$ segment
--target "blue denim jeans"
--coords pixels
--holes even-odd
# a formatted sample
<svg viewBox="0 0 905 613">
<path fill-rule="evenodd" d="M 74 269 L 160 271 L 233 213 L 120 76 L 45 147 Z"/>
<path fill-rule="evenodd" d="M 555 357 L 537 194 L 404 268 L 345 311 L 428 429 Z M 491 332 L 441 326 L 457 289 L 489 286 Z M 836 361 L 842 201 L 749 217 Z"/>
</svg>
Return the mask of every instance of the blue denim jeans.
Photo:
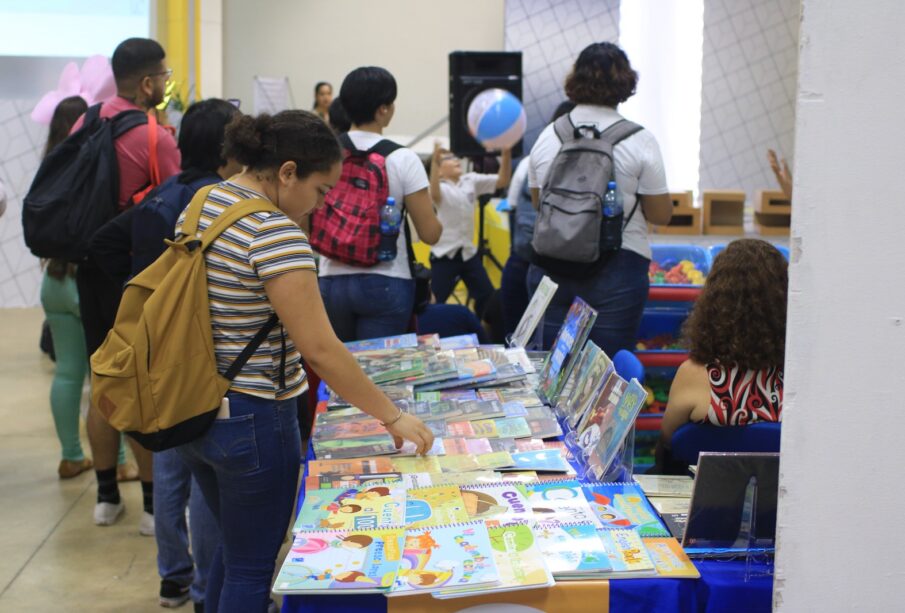
<svg viewBox="0 0 905 613">
<path fill-rule="evenodd" d="M 213 558 L 205 598 L 205 611 L 224 613 L 262 613 L 267 610 L 271 583 L 277 556 L 290 522 L 295 500 L 301 454 L 295 397 L 281 402 L 234 392 L 229 392 L 231 417 L 215 421 L 203 436 L 177 449 L 190 468 L 218 522 L 222 538 Z"/>
<path fill-rule="evenodd" d="M 475 311 L 479 318 L 483 316 L 486 305 L 493 293 L 494 288 L 483 265 L 483 258 L 478 254 L 467 260 L 463 260 L 461 249 L 452 256 L 437 257 L 430 255 L 431 271 L 431 287 L 438 303 L 445 303 L 460 279 L 464 282 L 471 298 L 475 299 Z"/>
<path fill-rule="evenodd" d="M 503 307 L 503 319 L 506 336 L 513 334 L 528 305 L 530 298 L 527 286 L 527 274 L 530 263 L 512 251 L 502 271 L 500 290 Z"/>
<path fill-rule="evenodd" d="M 184 586 L 190 586 L 190 595 L 193 602 L 204 602 L 206 584 L 215 550 L 221 540 L 217 522 L 188 466 L 176 449 L 153 453 L 155 534 L 158 550 L 158 571 L 162 580 L 168 580 Z M 187 530 L 185 511 L 187 505 L 189 509 L 189 522 Z M 189 550 L 189 532 L 191 536 L 191 554 Z"/>
<path fill-rule="evenodd" d="M 575 296 L 580 297 L 599 313 L 589 338 L 611 357 L 621 349 L 633 350 L 638 329 L 649 290 L 648 268 L 650 260 L 632 251 L 622 249 L 594 276 L 582 280 L 548 274 L 559 286 L 546 312 L 543 322 L 543 347 L 549 350 Z M 533 295 L 545 273 L 543 269 L 531 264 L 527 279 L 529 295 Z"/>
<path fill-rule="evenodd" d="M 377 274 L 353 274 L 349 275 L 332 275 L 319 278 L 319 285 L 325 307 L 334 330 L 339 339 L 344 342 L 403 334 L 409 331 L 414 303 L 414 281 Z"/>
</svg>

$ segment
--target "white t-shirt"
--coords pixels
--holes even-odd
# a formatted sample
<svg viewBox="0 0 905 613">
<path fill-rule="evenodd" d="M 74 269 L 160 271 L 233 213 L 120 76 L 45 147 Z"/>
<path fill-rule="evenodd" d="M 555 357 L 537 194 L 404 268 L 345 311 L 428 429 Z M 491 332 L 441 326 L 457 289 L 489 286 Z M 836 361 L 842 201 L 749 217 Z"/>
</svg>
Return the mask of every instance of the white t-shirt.
<svg viewBox="0 0 905 613">
<path fill-rule="evenodd" d="M 614 150 L 616 181 L 623 198 L 624 213 L 627 217 L 635 205 L 637 194 L 654 195 L 668 193 L 665 171 L 659 147 L 653 135 L 648 130 L 642 130 L 617 144 Z M 542 188 L 553 160 L 560 149 L 561 143 L 551 123 L 542 131 L 530 153 L 529 188 Z M 623 118 L 613 108 L 589 105 L 577 105 L 569 115 L 575 125 L 590 125 L 601 131 Z M 640 205 L 624 230 L 622 247 L 635 252 L 647 258 L 651 257 L 646 220 Z"/>
<path fill-rule="evenodd" d="M 386 159 L 386 166 L 389 188 L 389 196 L 393 197 L 398 205 L 402 205 L 405 197 L 428 187 L 429 181 L 424 166 L 416 154 L 408 148 L 400 148 L 389 155 Z M 389 262 L 380 262 L 371 267 L 353 266 L 321 256 L 319 275 L 324 276 L 356 274 L 380 274 L 394 278 L 411 279 L 404 229 L 399 234 L 397 242 L 397 257 Z M 381 134 L 355 130 L 347 133 L 357 149 L 368 150 L 384 138 Z"/>
<path fill-rule="evenodd" d="M 520 194 L 522 190 L 524 181 L 527 179 L 530 165 L 530 155 L 525 155 L 518 164 L 512 175 L 507 194 L 507 199 L 510 209 L 518 207 Z"/>
<path fill-rule="evenodd" d="M 478 252 L 474 240 L 474 215 L 476 199 L 480 196 L 494 193 L 499 176 L 495 174 L 481 174 L 472 172 L 463 174 L 457 184 L 446 180 L 440 182 L 441 199 L 436 214 L 444 229 L 439 241 L 431 247 L 431 254 L 437 257 L 452 256 L 461 248 L 463 260 L 471 259 Z"/>
</svg>

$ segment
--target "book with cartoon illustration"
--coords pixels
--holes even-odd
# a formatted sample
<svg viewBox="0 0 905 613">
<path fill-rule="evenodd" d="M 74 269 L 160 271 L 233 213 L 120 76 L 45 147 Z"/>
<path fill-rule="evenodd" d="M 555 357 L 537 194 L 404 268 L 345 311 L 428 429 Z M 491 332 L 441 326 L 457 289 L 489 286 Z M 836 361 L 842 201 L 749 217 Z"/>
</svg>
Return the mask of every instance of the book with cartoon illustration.
<svg viewBox="0 0 905 613">
<path fill-rule="evenodd" d="M 699 572 L 675 538 L 669 537 L 647 537 L 642 540 L 655 567 L 658 576 L 672 578 L 700 578 Z"/>
<path fill-rule="evenodd" d="M 669 532 L 658 518 L 657 514 L 638 485 L 634 483 L 624 483 L 616 482 L 610 483 L 590 482 L 583 484 L 586 497 L 601 524 L 605 528 L 628 529 L 636 529 L 641 537 L 661 537 L 669 536 Z"/>
<path fill-rule="evenodd" d="M 602 529 L 597 532 L 606 550 L 612 571 L 606 575 L 615 578 L 623 577 L 627 578 L 656 576 L 657 571 L 640 536 L 636 530 L 614 530 Z"/>
<path fill-rule="evenodd" d="M 488 525 L 488 532 L 494 560 L 498 569 L 499 581 L 494 585 L 487 585 L 471 588 L 458 588 L 443 589 L 433 594 L 434 598 L 445 599 L 474 595 L 549 587 L 555 584 L 553 576 L 548 569 L 543 555 L 538 546 L 534 533 L 529 525 L 523 522 L 504 525 Z"/>
<path fill-rule="evenodd" d="M 477 520 L 492 521 L 496 524 L 504 524 L 521 521 L 528 522 L 533 521 L 533 516 L 524 484 L 497 482 L 460 486 L 460 492 L 465 505 L 465 509 L 470 519 Z"/>
<path fill-rule="evenodd" d="M 587 522 L 574 522 L 564 523 L 538 522 L 534 528 L 538 546 L 555 578 L 560 579 L 578 579 L 593 578 L 612 569 L 607 552 L 597 532 L 598 528 L 595 524 Z"/>
<path fill-rule="evenodd" d="M 468 588 L 476 586 L 497 584 L 499 577 L 486 525 L 481 521 L 418 528 L 408 528 L 405 533 L 402 556 L 394 584 L 387 595 L 391 597 L 435 592 L 444 588 Z"/>
<path fill-rule="evenodd" d="M 629 435 L 637 417 L 645 403 L 647 393 L 636 379 L 632 379 L 626 387 L 615 409 L 608 414 L 600 424 L 600 437 L 588 456 L 589 469 L 596 479 L 601 479 L 606 473 L 627 436 Z"/>
<path fill-rule="evenodd" d="M 529 484 L 527 490 L 531 507 L 537 521 L 542 521 L 560 523 L 588 522 L 600 527 L 599 521 L 588 503 L 583 490 L 579 481 L 574 479 L 560 479 L 551 481 L 533 483 Z"/>
<path fill-rule="evenodd" d="M 612 362 L 605 352 L 592 342 L 588 340 L 574 371 L 578 373 L 574 380 L 575 384 L 568 396 L 561 401 L 560 407 L 569 425 L 574 429 L 599 395 L 613 369 Z"/>
<path fill-rule="evenodd" d="M 315 531 L 298 532 L 295 537 L 274 583 L 273 592 L 280 594 L 338 593 L 384 593 L 393 586 L 401 562 L 404 528 L 397 527 L 388 529 L 363 530 Z"/>
<path fill-rule="evenodd" d="M 402 483 L 390 483 L 386 484 L 369 484 L 355 487 L 320 489 L 307 492 L 297 518 L 292 531 L 331 529 L 371 529 L 403 525 L 405 520 L 406 492 Z"/>
<path fill-rule="evenodd" d="M 512 470 L 530 470 L 538 472 L 570 473 L 574 473 L 574 469 L 563 457 L 560 450 L 556 449 L 542 449 L 512 453 L 513 465 Z"/>
<path fill-rule="evenodd" d="M 539 393 L 551 403 L 556 401 L 584 344 L 597 316 L 597 312 L 581 298 L 576 297 L 571 306 L 540 372 Z"/>
<path fill-rule="evenodd" d="M 614 372 L 608 377 L 607 381 L 590 408 L 584 415 L 575 431 L 577 433 L 579 446 L 584 450 L 589 451 L 594 448 L 600 437 L 602 431 L 601 426 L 615 409 L 626 388 L 628 383 Z"/>
<path fill-rule="evenodd" d="M 410 528 L 417 528 L 464 522 L 468 520 L 468 515 L 459 488 L 455 485 L 436 485 L 428 487 L 407 490 L 406 495 L 404 524 Z"/>
<path fill-rule="evenodd" d="M 407 334 L 377 338 L 354 341 L 344 343 L 345 347 L 352 353 L 356 353 L 370 351 L 377 351 L 391 349 L 414 348 L 418 346 L 418 338 L 413 332 Z"/>
</svg>

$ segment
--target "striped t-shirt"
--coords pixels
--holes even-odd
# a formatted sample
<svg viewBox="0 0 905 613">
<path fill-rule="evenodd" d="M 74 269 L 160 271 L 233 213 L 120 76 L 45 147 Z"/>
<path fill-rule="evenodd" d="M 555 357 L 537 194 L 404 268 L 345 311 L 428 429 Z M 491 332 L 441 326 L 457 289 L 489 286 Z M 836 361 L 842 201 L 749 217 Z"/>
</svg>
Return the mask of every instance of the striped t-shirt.
<svg viewBox="0 0 905 613">
<path fill-rule="evenodd" d="M 303 270 L 316 271 L 315 261 L 306 234 L 282 212 L 256 212 L 243 217 L 220 235 L 206 252 L 208 291 L 215 352 L 219 371 L 223 374 L 274 312 L 265 292 L 263 282 L 289 271 Z M 306 387 L 305 373 L 301 366 L 301 356 L 281 325 L 276 325 L 233 381 L 230 390 L 260 397 L 281 400 L 299 395 Z M 227 180 L 214 186 L 204 203 L 198 231 L 206 229 L 216 217 L 228 207 L 242 200 L 267 197 Z M 280 390 L 279 382 L 283 339 L 286 347 L 285 388 Z M 180 234 L 185 215 L 184 211 L 176 224 L 176 235 Z"/>
</svg>

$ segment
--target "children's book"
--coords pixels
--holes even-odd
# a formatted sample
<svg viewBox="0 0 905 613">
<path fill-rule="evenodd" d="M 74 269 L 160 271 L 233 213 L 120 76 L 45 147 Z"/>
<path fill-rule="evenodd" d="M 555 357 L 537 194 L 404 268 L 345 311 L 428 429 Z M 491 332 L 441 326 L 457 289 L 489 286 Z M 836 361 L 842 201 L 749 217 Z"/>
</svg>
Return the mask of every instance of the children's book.
<svg viewBox="0 0 905 613">
<path fill-rule="evenodd" d="M 401 562 L 393 587 L 387 595 L 391 597 L 431 592 L 450 587 L 464 588 L 496 584 L 500 578 L 494 561 L 488 531 L 483 521 L 465 523 L 417 528 L 408 528 L 405 535 Z"/>
<path fill-rule="evenodd" d="M 393 586 L 401 560 L 404 528 L 377 529 L 375 530 L 308 531 L 297 533 L 275 581 L 273 592 L 280 594 L 333 593 L 379 593 L 387 591 Z"/>
<path fill-rule="evenodd" d="M 597 525 L 586 522 L 555 523 L 545 522 L 538 522 L 534 529 L 538 545 L 550 570 L 557 579 L 578 579 L 593 578 L 612 570 L 607 551 L 597 533 Z"/>
<path fill-rule="evenodd" d="M 430 475 L 434 485 L 445 485 L 468 486 L 478 484 L 499 482 L 502 478 L 501 473 L 494 471 L 484 470 L 461 473 L 446 473 Z"/>
<path fill-rule="evenodd" d="M 442 381 L 416 386 L 417 391 L 433 391 L 456 388 L 462 388 L 473 387 L 480 383 L 494 380 L 496 377 L 496 368 L 490 360 L 473 360 L 469 361 L 458 359 L 456 361 L 458 374 L 457 377 Z"/>
<path fill-rule="evenodd" d="M 540 373 L 540 380 L 539 393 L 550 402 L 555 402 L 576 360 L 576 356 L 583 346 L 597 317 L 597 312 L 593 309 L 581 298 L 576 297 L 572 304 L 564 322 L 555 339 L 549 354 Z"/>
<path fill-rule="evenodd" d="M 432 447 L 426 452 L 425 456 L 441 456 L 447 453 L 445 446 L 445 439 L 441 438 L 435 438 Z M 409 441 L 404 441 L 402 446 L 398 449 L 399 455 L 406 455 L 413 456 L 417 455 L 417 447 L 416 443 Z"/>
<path fill-rule="evenodd" d="M 328 475 L 361 474 L 366 475 L 393 472 L 406 472 L 401 470 L 395 470 L 393 462 L 388 458 L 367 458 L 344 460 L 314 460 L 307 462 L 308 471 L 309 475 Z"/>
<path fill-rule="evenodd" d="M 562 408 L 570 427 L 575 428 L 583 416 L 589 409 L 599 395 L 613 369 L 612 362 L 605 352 L 590 341 L 586 344 L 584 353 L 585 363 L 576 366 L 580 373 L 575 380 L 575 386 L 564 402 Z"/>
<path fill-rule="evenodd" d="M 415 399 L 421 401 L 452 401 L 477 400 L 478 396 L 476 390 L 443 390 L 441 391 L 423 391 L 415 393 Z"/>
<path fill-rule="evenodd" d="M 392 437 L 388 434 L 380 436 L 374 436 L 355 439 L 322 440 L 316 439 L 312 441 L 315 454 L 319 459 L 338 459 L 359 458 L 393 454 L 398 451 Z"/>
<path fill-rule="evenodd" d="M 527 408 L 541 406 L 543 406 L 543 402 L 535 391 L 528 389 L 486 388 L 477 390 L 478 397 L 484 400 L 496 400 L 503 403 L 510 402 L 519 402 Z"/>
<path fill-rule="evenodd" d="M 650 497 L 663 497 L 690 498 L 692 493 L 694 481 L 691 477 L 682 475 L 658 475 L 638 474 L 633 477 L 641 487 L 645 494 Z"/>
<path fill-rule="evenodd" d="M 615 410 L 610 412 L 600 424 L 600 438 L 588 456 L 588 464 L 592 474 L 598 479 L 602 478 L 615 458 L 626 437 L 630 432 L 641 409 L 644 405 L 647 393 L 636 379 L 632 379 L 626 388 Z"/>
<path fill-rule="evenodd" d="M 505 417 L 526 417 L 528 414 L 528 410 L 522 403 L 515 401 L 510 401 L 502 404 L 502 409 Z"/>
<path fill-rule="evenodd" d="M 421 358 L 413 359 L 389 359 L 385 356 L 379 356 L 368 353 L 367 358 L 359 357 L 359 363 L 365 373 L 376 384 L 403 381 L 410 378 L 419 376 L 424 374 L 425 368 L 424 362 Z"/>
<path fill-rule="evenodd" d="M 369 475 L 356 474 L 334 475 L 310 475 L 305 478 L 305 492 L 320 489 L 343 488 L 357 487 L 364 485 L 378 485 L 386 483 L 396 483 L 402 481 L 402 474 L 397 472 Z"/>
<path fill-rule="evenodd" d="M 507 452 L 501 451 L 483 454 L 479 454 L 475 456 L 476 459 L 480 468 L 486 470 L 501 470 L 504 468 L 511 467 L 513 463 L 512 456 Z"/>
<path fill-rule="evenodd" d="M 323 425 L 330 425 L 340 423 L 351 420 L 365 421 L 374 418 L 355 407 L 346 406 L 330 409 L 325 412 L 317 413 L 315 423 L 319 427 Z"/>
<path fill-rule="evenodd" d="M 609 419 L 609 415 L 614 411 L 628 384 L 624 379 L 614 372 L 609 377 L 606 383 L 589 411 L 585 413 L 576 430 L 580 447 L 585 450 L 589 451 L 593 449 L 600 437 L 602 423 Z"/>
<path fill-rule="evenodd" d="M 524 439 L 519 439 L 515 441 L 516 451 L 520 452 L 531 451 L 541 451 L 548 448 L 548 444 L 543 439 L 535 438 L 526 438 Z"/>
<path fill-rule="evenodd" d="M 610 576 L 614 578 L 647 577 L 656 575 L 656 569 L 639 534 L 634 530 L 616 530 L 600 529 L 598 534 L 605 547 L 612 570 Z"/>
<path fill-rule="evenodd" d="M 425 349 L 440 350 L 441 346 L 440 341 L 440 336 L 437 334 L 426 334 L 417 336 L 418 348 Z"/>
<path fill-rule="evenodd" d="M 458 487 L 454 485 L 436 485 L 428 487 L 408 490 L 405 505 L 405 525 L 411 528 L 417 528 L 441 525 L 468 521 L 468 515 Z"/>
<path fill-rule="evenodd" d="M 345 345 L 348 350 L 353 353 L 390 349 L 413 348 L 418 346 L 418 337 L 413 333 L 401 335 L 347 342 Z"/>
<path fill-rule="evenodd" d="M 524 348 L 519 346 L 502 350 L 504 354 L 510 363 L 517 364 L 521 367 L 526 374 L 532 374 L 536 372 L 535 367 Z"/>
<path fill-rule="evenodd" d="M 592 482 L 583 484 L 584 491 L 592 509 L 604 528 L 636 529 L 641 537 L 661 537 L 669 536 L 667 529 L 660 521 L 657 515 L 638 485 L 634 483 L 609 483 Z"/>
<path fill-rule="evenodd" d="M 562 429 L 558 422 L 555 418 L 533 418 L 529 417 L 527 421 L 530 431 L 528 436 L 541 439 L 559 437 L 563 435 Z"/>
<path fill-rule="evenodd" d="M 523 485 L 516 483 L 497 482 L 460 486 L 460 492 L 470 519 L 477 520 L 493 521 L 497 524 L 505 524 L 518 521 L 529 522 L 533 520 L 533 515 L 528 501 L 527 492 Z"/>
<path fill-rule="evenodd" d="M 430 473 L 406 473 L 402 474 L 402 482 L 406 490 L 424 487 L 428 487 L 436 484 L 434 480 L 437 475 Z"/>
<path fill-rule="evenodd" d="M 451 379 L 458 377 L 458 371 L 453 352 L 433 352 L 425 354 L 423 361 L 424 365 L 424 371 L 422 374 L 406 379 L 405 382 L 411 385 L 419 385 Z"/>
<path fill-rule="evenodd" d="M 392 484 L 370 485 L 345 488 L 317 489 L 307 492 L 300 511 L 293 528 L 294 531 L 329 529 L 352 529 L 361 530 L 403 525 L 405 517 L 406 491 L 401 483 Z"/>
<path fill-rule="evenodd" d="M 647 537 L 642 540 L 655 567 L 658 576 L 673 578 L 700 578 L 700 573 L 688 557 L 676 539 L 671 537 Z"/>
<path fill-rule="evenodd" d="M 449 455 L 438 458 L 441 469 L 444 473 L 456 473 L 473 471 L 482 469 L 477 460 L 477 455 L 460 454 L 458 455 Z"/>
<path fill-rule="evenodd" d="M 440 346 L 442 350 L 454 350 L 470 348 L 477 348 L 480 344 L 479 340 L 476 334 L 464 334 L 466 335 L 453 336 L 440 339 Z"/>
<path fill-rule="evenodd" d="M 489 440 L 485 438 L 451 438 L 443 440 L 447 455 L 476 454 L 492 453 L 494 449 Z"/>
<path fill-rule="evenodd" d="M 517 325 L 516 329 L 511 338 L 510 346 L 526 348 L 531 344 L 532 338 L 542 318 L 558 287 L 549 277 L 544 276 L 531 298 L 525 312 Z"/>
<path fill-rule="evenodd" d="M 382 426 L 379 420 L 369 417 L 366 419 L 346 419 L 318 425 L 313 434 L 314 440 L 322 440 L 353 439 L 374 436 L 385 436 L 387 433 L 386 428 Z"/>
<path fill-rule="evenodd" d="M 392 470 L 397 472 L 406 473 L 441 473 L 440 467 L 437 456 L 416 456 L 414 457 L 393 457 L 391 461 Z"/>
<path fill-rule="evenodd" d="M 553 450 L 546 449 L 539 450 L 519 452 L 511 454 L 513 462 L 513 470 L 530 470 L 538 472 L 573 473 L 574 475 L 574 470 L 571 466 L 562 456 L 560 450 Z"/>
<path fill-rule="evenodd" d="M 521 450 L 519 443 L 523 441 L 529 441 L 534 439 L 494 438 L 496 439 L 487 439 L 490 445 L 492 451 L 504 451 L 511 454 Z"/>
<path fill-rule="evenodd" d="M 587 501 L 580 483 L 573 479 L 561 479 L 551 481 L 532 483 L 528 485 L 529 500 L 536 520 L 540 521 L 560 523 L 589 522 L 600 528 L 599 521 Z"/>
<path fill-rule="evenodd" d="M 472 421 L 473 436 L 481 438 L 522 438 L 531 436 L 532 432 L 527 421 L 522 417 L 515 417 L 511 418 L 503 418 Z"/>
<path fill-rule="evenodd" d="M 456 421 L 447 423 L 447 432 L 450 437 L 475 438 L 482 438 L 483 436 L 477 436 L 473 427 L 473 422 L 469 421 Z"/>
<path fill-rule="evenodd" d="M 496 585 L 486 585 L 475 588 L 458 588 L 444 589 L 434 593 L 434 597 L 440 599 L 454 598 L 476 594 L 482 594 L 548 587 L 555 583 L 552 575 L 548 569 L 533 532 L 525 522 L 506 525 L 488 525 L 488 531 L 494 559 L 500 579 Z"/>
</svg>

